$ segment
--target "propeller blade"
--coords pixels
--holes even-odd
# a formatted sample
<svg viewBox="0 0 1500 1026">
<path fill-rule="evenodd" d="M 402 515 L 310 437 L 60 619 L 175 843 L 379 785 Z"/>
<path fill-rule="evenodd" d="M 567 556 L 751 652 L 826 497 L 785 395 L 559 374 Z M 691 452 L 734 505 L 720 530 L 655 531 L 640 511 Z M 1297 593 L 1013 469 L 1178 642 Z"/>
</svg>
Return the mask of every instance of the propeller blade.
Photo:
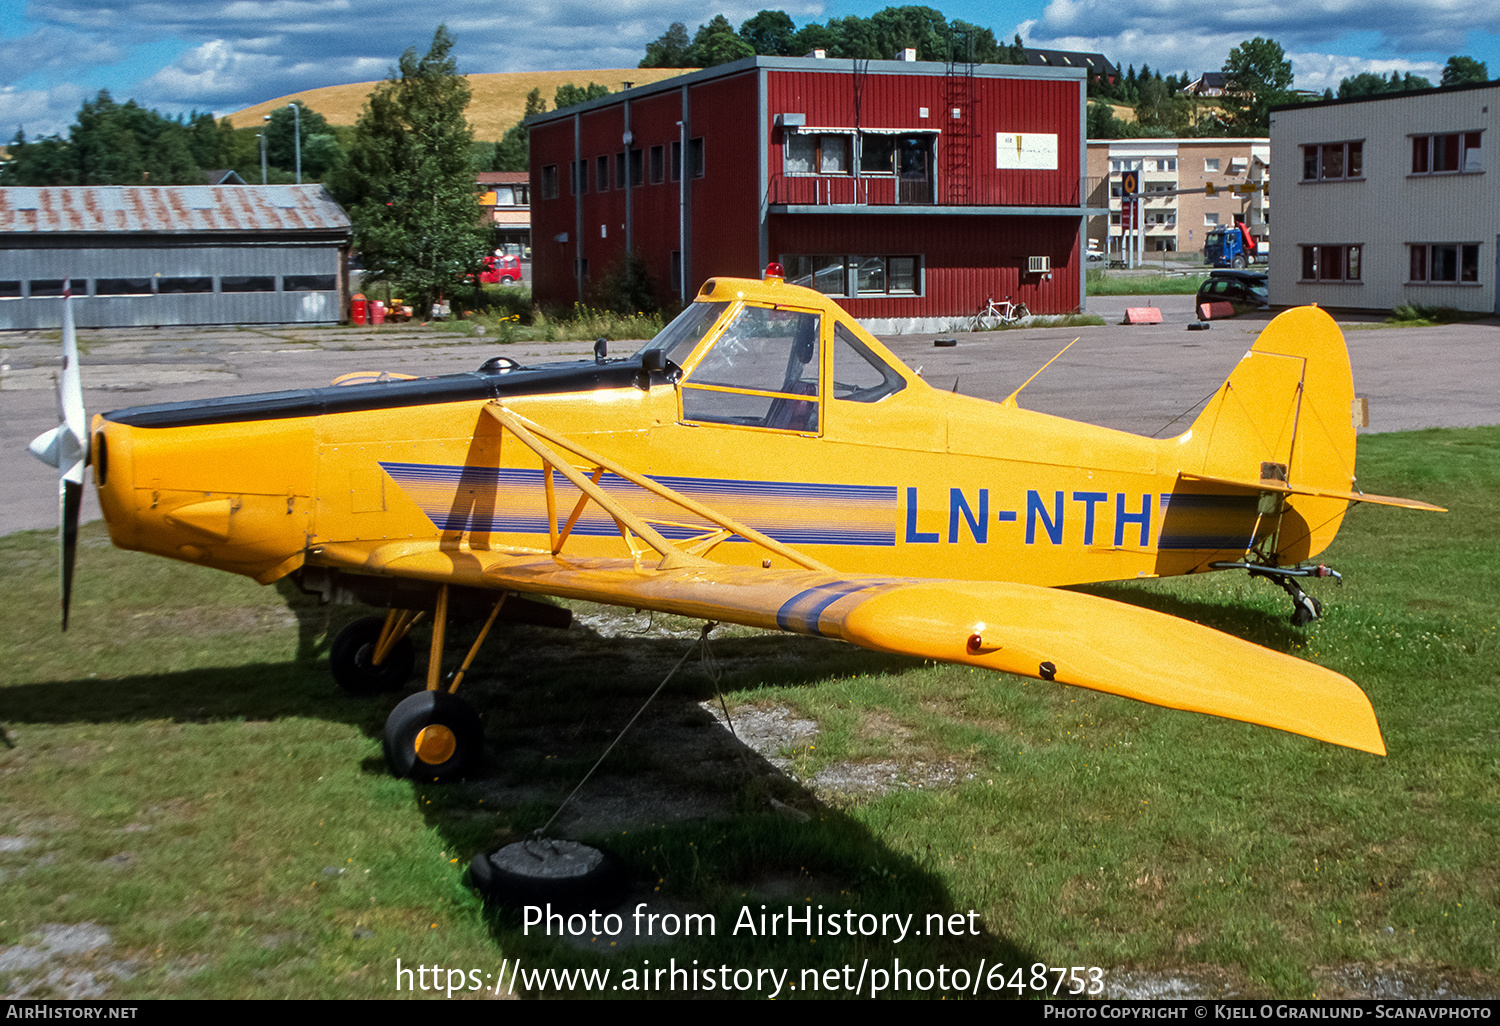
<svg viewBox="0 0 1500 1026">
<path fill-rule="evenodd" d="M 62 373 L 58 380 L 57 396 L 60 422 L 58 426 L 37 436 L 28 447 L 33 456 L 59 471 L 59 536 L 62 560 L 62 630 L 67 630 L 83 487 L 84 469 L 89 460 L 86 413 L 84 406 L 75 326 L 71 302 L 70 281 L 64 283 L 62 338 L 63 352 Z"/>
<path fill-rule="evenodd" d="M 70 603 L 77 546 L 78 524 L 83 489 L 81 484 L 65 479 L 60 482 L 59 496 L 60 500 L 60 536 L 62 563 L 62 630 L 66 631 L 68 627 Z"/>
</svg>

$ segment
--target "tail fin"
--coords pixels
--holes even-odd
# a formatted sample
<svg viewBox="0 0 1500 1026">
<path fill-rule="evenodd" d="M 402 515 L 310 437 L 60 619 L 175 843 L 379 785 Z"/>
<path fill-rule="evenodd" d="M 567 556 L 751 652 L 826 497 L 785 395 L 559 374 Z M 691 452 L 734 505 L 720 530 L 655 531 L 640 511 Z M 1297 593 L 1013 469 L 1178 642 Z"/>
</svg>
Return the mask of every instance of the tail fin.
<svg viewBox="0 0 1500 1026">
<path fill-rule="evenodd" d="M 1180 469 L 1184 479 L 1206 479 L 1215 492 L 1224 484 L 1263 493 L 1255 539 L 1264 554 L 1282 565 L 1308 559 L 1324 550 L 1339 530 L 1355 478 L 1355 431 L 1352 418 L 1354 393 L 1348 352 L 1340 329 L 1329 315 L 1313 306 L 1287 310 L 1271 321 L 1181 441 L 1186 449 Z"/>
</svg>

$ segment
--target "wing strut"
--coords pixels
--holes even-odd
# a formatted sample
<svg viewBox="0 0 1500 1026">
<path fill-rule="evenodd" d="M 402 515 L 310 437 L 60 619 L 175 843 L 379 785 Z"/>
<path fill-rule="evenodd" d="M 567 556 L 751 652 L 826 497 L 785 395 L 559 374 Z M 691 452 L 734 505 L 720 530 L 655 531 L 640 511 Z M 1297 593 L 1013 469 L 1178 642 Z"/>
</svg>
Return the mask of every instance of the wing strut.
<svg viewBox="0 0 1500 1026">
<path fill-rule="evenodd" d="M 804 569 L 833 573 L 831 568 L 768 536 L 658 482 L 630 470 L 531 421 L 526 421 L 496 402 L 485 405 L 484 410 L 541 458 L 545 470 L 553 467 L 584 493 L 560 534 L 556 527 L 555 500 L 552 490 L 550 473 L 544 473 L 553 555 L 558 554 L 589 498 L 610 514 L 623 529 L 631 530 L 662 556 L 658 570 L 711 564 L 697 553 L 730 536 L 740 536 Z M 646 519 L 631 511 L 597 484 L 606 470 L 648 492 L 716 525 L 720 530 L 709 532 L 688 549 L 683 549 L 661 535 Z M 560 448 L 592 464 L 596 470 L 587 477 L 551 446 Z"/>
</svg>

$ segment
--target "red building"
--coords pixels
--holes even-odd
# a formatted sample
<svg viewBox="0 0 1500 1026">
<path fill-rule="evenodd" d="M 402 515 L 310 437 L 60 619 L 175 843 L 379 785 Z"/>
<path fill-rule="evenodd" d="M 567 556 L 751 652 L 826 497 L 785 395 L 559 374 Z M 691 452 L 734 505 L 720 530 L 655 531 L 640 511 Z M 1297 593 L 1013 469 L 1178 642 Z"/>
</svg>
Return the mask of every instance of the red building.
<svg viewBox="0 0 1500 1026">
<path fill-rule="evenodd" d="M 1077 69 L 755 57 L 671 79 L 531 119 L 530 136 L 535 298 L 546 306 L 588 301 L 597 285 L 633 252 L 643 261 L 663 302 L 693 295 L 701 282 L 713 275 L 757 277 L 771 259 L 783 263 L 787 279 L 836 296 L 859 319 L 910 324 L 969 316 L 989 297 L 1024 302 L 1034 313 L 1067 313 L 1084 305 L 1083 240 L 1086 208 L 1085 76 Z"/>
</svg>

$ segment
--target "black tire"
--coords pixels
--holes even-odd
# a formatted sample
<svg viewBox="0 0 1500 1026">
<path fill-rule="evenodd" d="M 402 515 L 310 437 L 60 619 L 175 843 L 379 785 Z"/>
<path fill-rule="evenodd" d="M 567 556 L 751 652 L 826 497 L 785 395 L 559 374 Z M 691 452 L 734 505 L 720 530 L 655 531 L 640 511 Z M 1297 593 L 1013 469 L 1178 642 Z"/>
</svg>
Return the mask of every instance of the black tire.
<svg viewBox="0 0 1500 1026">
<path fill-rule="evenodd" d="M 379 667 L 370 662 L 384 623 L 384 617 L 369 617 L 355 621 L 339 632 L 330 647 L 330 670 L 337 684 L 347 693 L 361 696 L 398 690 L 412 677 L 415 660 L 414 648 L 409 637 L 403 639 L 394 646 Z"/>
<path fill-rule="evenodd" d="M 1232 262 L 1232 266 L 1237 269 L 1244 269 L 1247 265 L 1246 259 L 1242 254 L 1233 258 Z"/>
<path fill-rule="evenodd" d="M 389 716 L 384 733 L 384 751 L 388 767 L 395 777 L 419 780 L 449 781 L 471 772 L 481 763 L 483 752 L 483 731 L 478 715 L 466 701 L 445 692 L 423 691 L 408 697 L 398 704 Z M 423 734 L 431 727 L 434 733 Z"/>
<path fill-rule="evenodd" d="M 499 283 L 503 286 L 509 286 L 515 284 L 515 279 L 508 275 L 500 277 Z"/>
<path fill-rule="evenodd" d="M 507 845 L 490 852 L 477 854 L 470 863 L 470 880 L 486 901 L 513 908 L 529 905 L 551 905 L 553 910 L 565 913 L 576 910 L 609 908 L 619 903 L 626 891 L 628 881 L 622 862 L 610 852 L 569 841 L 546 839 L 533 839 Z"/>
<path fill-rule="evenodd" d="M 1294 626 L 1304 626 L 1321 617 L 1321 603 L 1314 597 L 1304 595 L 1302 599 L 1294 602 L 1294 611 L 1292 619 Z"/>
<path fill-rule="evenodd" d="M 1016 304 L 1013 312 L 1016 319 L 1019 320 L 1029 318 L 1030 314 L 1028 309 L 1024 303 Z"/>
</svg>

